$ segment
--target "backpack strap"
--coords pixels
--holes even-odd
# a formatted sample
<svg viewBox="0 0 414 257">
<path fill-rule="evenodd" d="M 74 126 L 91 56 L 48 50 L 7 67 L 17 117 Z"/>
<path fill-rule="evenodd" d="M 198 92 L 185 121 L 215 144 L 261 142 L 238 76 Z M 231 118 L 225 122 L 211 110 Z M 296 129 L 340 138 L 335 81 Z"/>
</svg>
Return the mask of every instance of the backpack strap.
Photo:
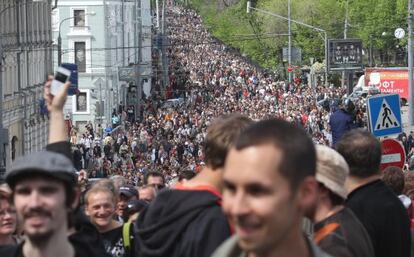
<svg viewBox="0 0 414 257">
<path fill-rule="evenodd" d="M 123 242 L 124 248 L 128 251 L 129 251 L 131 247 L 130 236 L 130 230 L 131 222 L 127 222 L 123 224 Z"/>
</svg>

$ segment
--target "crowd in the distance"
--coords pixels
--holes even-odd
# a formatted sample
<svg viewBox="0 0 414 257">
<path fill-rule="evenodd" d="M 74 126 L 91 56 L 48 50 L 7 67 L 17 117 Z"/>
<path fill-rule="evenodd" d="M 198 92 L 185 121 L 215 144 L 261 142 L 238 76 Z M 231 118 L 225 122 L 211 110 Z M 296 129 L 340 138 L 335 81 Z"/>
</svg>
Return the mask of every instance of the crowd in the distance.
<svg viewBox="0 0 414 257">
<path fill-rule="evenodd" d="M 290 85 L 261 70 L 217 42 L 203 26 L 201 18 L 194 11 L 173 6 L 168 12 L 171 85 L 168 93 L 185 99 L 175 106 L 165 108 L 155 100 L 148 98 L 141 117 L 138 121 L 125 106 L 115 110 L 113 122 L 117 127 L 110 131 L 95 128 L 89 123 L 82 135 L 73 128 L 68 139 L 63 118 L 63 110 L 69 83 L 56 95 L 50 95 L 51 77 L 45 86 L 45 99 L 50 115 L 49 144 L 46 150 L 19 158 L 8 170 L 0 192 L 0 256 L 50 256 L 71 257 L 75 256 L 202 257 L 264 256 L 285 257 L 313 256 L 318 257 L 411 257 L 411 223 L 413 215 L 414 175 L 395 167 L 380 172 L 381 150 L 379 141 L 365 130 L 356 128 L 363 126 L 364 117 L 344 102 L 332 101 L 342 99 L 343 89 L 318 85 L 314 88 L 299 83 Z M 314 229 L 304 234 L 302 224 L 306 217 Z M 401 141 L 412 141 L 412 137 L 401 135 Z"/>
<path fill-rule="evenodd" d="M 170 45 L 168 49 L 170 64 L 170 86 L 168 90 L 170 97 L 183 98 L 178 104 L 170 108 L 163 108 L 162 103 L 152 99 L 147 99 L 140 121 L 128 114 L 129 107 L 121 106 L 113 113 L 124 121 L 128 121 L 126 126 L 114 133 L 108 134 L 101 131 L 94 132 L 92 126 L 88 126 L 88 131 L 82 135 L 74 135 L 75 165 L 78 170 L 87 168 L 89 177 L 100 178 L 112 175 L 121 175 L 131 180 L 132 184 L 139 185 L 143 182 L 143 173 L 152 170 L 162 172 L 168 181 L 179 176 L 182 170 L 191 170 L 197 173 L 205 164 L 203 160 L 204 154 L 202 144 L 206 134 L 206 129 L 214 118 L 224 114 L 237 113 L 246 115 L 254 120 L 260 120 L 266 118 L 281 118 L 307 130 L 315 143 L 332 146 L 333 142 L 331 127 L 329 123 L 330 114 L 341 108 L 340 100 L 346 91 L 332 86 L 325 86 L 321 83 L 315 88 L 300 83 L 290 85 L 278 80 L 277 76 L 265 72 L 252 64 L 214 39 L 203 26 L 200 16 L 191 10 L 177 8 L 168 12 L 168 29 Z M 363 126 L 364 117 L 351 110 L 352 123 Z"/>
</svg>

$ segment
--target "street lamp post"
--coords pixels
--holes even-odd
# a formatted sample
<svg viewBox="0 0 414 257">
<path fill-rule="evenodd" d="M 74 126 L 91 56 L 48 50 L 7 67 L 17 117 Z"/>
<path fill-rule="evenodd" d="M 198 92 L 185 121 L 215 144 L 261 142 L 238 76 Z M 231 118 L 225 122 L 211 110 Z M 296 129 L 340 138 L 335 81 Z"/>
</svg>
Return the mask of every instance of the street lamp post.
<svg viewBox="0 0 414 257">
<path fill-rule="evenodd" d="M 62 59 L 62 46 L 61 31 L 61 27 L 62 23 L 66 21 L 71 19 L 75 19 L 76 17 L 77 16 L 73 16 L 64 19 L 59 23 L 58 36 L 58 66 L 60 66 L 62 62 L 61 57 Z M 84 16 L 91 15 L 89 16 L 93 16 L 97 13 L 93 12 L 88 12 L 90 13 L 85 13 Z"/>
<path fill-rule="evenodd" d="M 409 98 L 408 102 L 409 108 L 409 124 L 410 126 L 414 125 L 414 102 L 413 81 L 413 52 L 412 31 L 413 14 L 412 5 L 412 0 L 408 0 L 408 16 L 407 20 L 408 24 L 408 68 L 409 90 Z"/>
<path fill-rule="evenodd" d="M 368 49 L 369 53 L 369 67 L 372 67 L 373 65 L 373 36 L 371 35 L 369 35 L 369 51 Z"/>
<path fill-rule="evenodd" d="M 292 44 L 291 25 L 291 0 L 288 0 L 288 38 L 288 68 L 291 68 L 292 62 Z M 289 71 L 288 74 L 288 79 L 289 87 L 292 82 L 292 71 Z"/>
<path fill-rule="evenodd" d="M 325 62 L 326 60 L 325 69 L 325 83 L 327 83 L 328 65 L 328 57 L 327 59 L 328 53 L 328 45 L 327 34 L 326 30 L 295 20 L 294 20 L 289 17 L 285 17 L 271 12 L 253 7 L 251 7 L 251 2 L 247 0 L 247 13 L 250 13 L 250 10 L 254 10 L 274 17 L 288 21 L 289 23 L 291 22 L 307 27 L 324 34 L 325 55 Z M 290 6 L 289 8 L 289 14 L 290 12 Z M 290 0 L 289 1 L 289 6 L 290 4 Z M 289 56 L 291 55 L 289 52 Z M 289 34 L 291 34 L 290 31 Z"/>
</svg>

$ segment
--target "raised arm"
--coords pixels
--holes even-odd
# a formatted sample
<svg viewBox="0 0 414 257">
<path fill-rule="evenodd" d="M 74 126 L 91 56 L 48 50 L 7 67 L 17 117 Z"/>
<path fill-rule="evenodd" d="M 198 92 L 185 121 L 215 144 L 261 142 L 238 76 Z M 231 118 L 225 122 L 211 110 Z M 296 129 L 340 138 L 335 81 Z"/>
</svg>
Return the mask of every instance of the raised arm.
<svg viewBox="0 0 414 257">
<path fill-rule="evenodd" d="M 68 142 L 68 135 L 64 120 L 63 108 L 67 98 L 67 95 L 70 84 L 70 82 L 65 83 L 61 91 L 57 95 L 53 96 L 51 93 L 51 84 L 53 80 L 53 76 L 49 76 L 48 80 L 45 85 L 44 93 L 44 97 L 46 102 L 49 113 L 49 139 L 48 143 L 50 144 L 60 142 Z"/>
</svg>

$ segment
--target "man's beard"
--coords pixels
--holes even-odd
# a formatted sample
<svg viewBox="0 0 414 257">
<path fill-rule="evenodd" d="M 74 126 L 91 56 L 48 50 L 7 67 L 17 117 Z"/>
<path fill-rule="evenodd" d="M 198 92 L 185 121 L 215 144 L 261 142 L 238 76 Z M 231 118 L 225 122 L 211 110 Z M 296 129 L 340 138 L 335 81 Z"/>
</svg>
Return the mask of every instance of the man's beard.
<svg viewBox="0 0 414 257">
<path fill-rule="evenodd" d="M 54 232 L 53 230 L 49 230 L 41 233 L 37 233 L 32 235 L 28 234 L 26 235 L 27 237 L 33 245 L 40 247 L 41 247 L 47 244 L 50 238 L 53 236 Z"/>
<path fill-rule="evenodd" d="M 46 231 L 36 231 L 34 234 L 25 232 L 27 237 L 34 245 L 41 246 L 47 244 L 50 238 L 54 233 L 53 229 L 49 229 Z M 34 208 L 23 214 L 23 219 L 29 218 L 34 215 L 38 215 L 45 216 L 51 218 L 52 218 L 52 214 L 48 211 L 42 208 Z"/>
</svg>

